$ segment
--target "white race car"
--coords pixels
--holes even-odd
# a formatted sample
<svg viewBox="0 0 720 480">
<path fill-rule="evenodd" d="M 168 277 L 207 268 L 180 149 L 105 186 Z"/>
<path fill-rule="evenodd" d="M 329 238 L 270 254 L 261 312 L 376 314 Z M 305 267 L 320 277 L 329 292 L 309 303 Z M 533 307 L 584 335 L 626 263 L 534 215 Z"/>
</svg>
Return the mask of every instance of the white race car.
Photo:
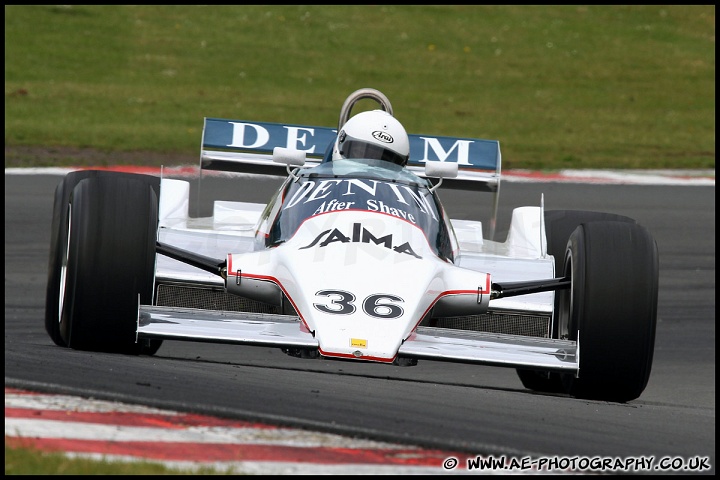
<svg viewBox="0 0 720 480">
<path fill-rule="evenodd" d="M 372 158 L 333 158 L 333 152 L 359 99 L 372 99 L 389 115 L 393 109 L 386 96 L 371 88 L 353 92 L 342 106 L 338 128 L 205 118 L 197 192 L 212 193 L 206 182 L 219 171 L 287 177 L 267 204 L 224 200 L 211 202 L 212 215 L 191 215 L 190 180 L 94 170 L 70 172 L 57 187 L 55 194 L 46 307 L 46 329 L 55 344 L 73 349 L 153 355 L 164 339 L 276 346 L 291 356 L 412 365 L 420 359 L 483 364 L 515 368 L 525 387 L 537 391 L 569 394 L 577 397 L 624 402 L 638 398 L 646 387 L 653 359 L 658 290 L 658 250 L 652 235 L 632 219 L 614 214 L 571 210 L 545 211 L 542 205 L 514 208 L 506 241 L 491 241 L 496 214 L 501 172 L 501 157 L 498 141 L 410 134 L 407 166 Z M 482 222 L 449 219 L 437 195 L 439 186 L 494 193 L 493 217 L 486 232 Z"/>
</svg>

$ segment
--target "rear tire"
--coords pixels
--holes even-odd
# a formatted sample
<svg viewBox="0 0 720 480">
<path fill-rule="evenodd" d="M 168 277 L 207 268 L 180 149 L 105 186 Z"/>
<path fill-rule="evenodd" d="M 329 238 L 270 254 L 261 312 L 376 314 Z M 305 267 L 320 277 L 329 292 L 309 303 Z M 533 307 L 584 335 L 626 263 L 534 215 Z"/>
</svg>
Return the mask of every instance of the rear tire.
<svg viewBox="0 0 720 480">
<path fill-rule="evenodd" d="M 566 375 L 562 377 L 568 393 L 579 398 L 621 402 L 628 402 L 639 397 L 647 385 L 653 360 L 657 312 L 659 261 L 656 242 L 645 228 L 635 223 L 611 221 L 582 223 L 571 236 L 564 262 L 564 274 L 572 278 L 572 288 L 561 296 L 561 301 L 570 300 L 560 311 L 560 322 L 568 321 L 570 339 L 578 341 L 580 367 L 578 376 Z"/>
<path fill-rule="evenodd" d="M 547 241 L 547 254 L 555 256 L 555 271 L 560 272 L 562 268 L 568 241 L 571 235 L 580 224 L 592 221 L 619 221 L 631 223 L 636 223 L 634 219 L 622 215 L 600 212 L 577 210 L 547 210 L 544 216 Z"/>
<path fill-rule="evenodd" d="M 138 303 L 151 304 L 153 291 L 156 234 L 157 230 L 159 178 L 142 175 L 92 171 L 70 176 L 56 189 L 46 309 L 46 329 L 56 344 L 76 349 L 134 354 L 154 354 L 161 345 L 161 340 L 136 342 L 136 326 Z"/>
<path fill-rule="evenodd" d="M 549 210 L 544 212 L 545 227 L 547 242 L 547 253 L 555 258 L 555 276 L 559 277 L 563 267 L 563 261 L 570 236 L 580 224 L 592 221 L 617 221 L 635 223 L 632 218 L 616 214 L 600 212 L 577 210 Z M 525 388 L 538 392 L 555 394 L 566 392 L 566 387 L 559 373 L 533 370 L 517 369 L 517 374 Z M 558 335 L 557 313 L 559 309 L 558 298 L 558 293 L 555 294 L 555 301 L 554 316 L 552 321 L 551 338 L 568 338 L 567 325 Z"/>
</svg>

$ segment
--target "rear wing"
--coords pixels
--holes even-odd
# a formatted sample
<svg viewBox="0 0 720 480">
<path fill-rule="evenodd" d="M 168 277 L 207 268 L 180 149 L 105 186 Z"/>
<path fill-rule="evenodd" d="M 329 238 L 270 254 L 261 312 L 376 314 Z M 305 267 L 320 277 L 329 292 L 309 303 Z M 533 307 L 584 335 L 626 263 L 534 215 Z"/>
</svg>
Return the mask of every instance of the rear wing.
<svg viewBox="0 0 720 480">
<path fill-rule="evenodd" d="M 203 131 L 200 164 L 200 170 L 214 170 L 282 176 L 287 175 L 286 166 L 272 162 L 272 153 L 275 146 L 306 152 L 306 166 L 318 165 L 329 154 L 337 134 L 336 128 L 209 118 L 205 118 Z M 444 180 L 443 187 L 496 192 L 500 189 L 501 155 L 498 141 L 478 139 L 423 135 L 409 135 L 410 155 L 407 168 L 419 176 L 424 177 L 424 165 L 429 161 L 458 162 L 458 177 Z"/>
</svg>

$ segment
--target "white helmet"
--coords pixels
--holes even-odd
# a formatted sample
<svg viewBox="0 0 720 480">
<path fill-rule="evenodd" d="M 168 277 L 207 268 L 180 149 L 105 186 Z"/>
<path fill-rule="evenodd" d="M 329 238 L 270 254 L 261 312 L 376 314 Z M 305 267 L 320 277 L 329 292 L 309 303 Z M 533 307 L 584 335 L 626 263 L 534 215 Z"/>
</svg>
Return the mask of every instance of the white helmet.
<svg viewBox="0 0 720 480">
<path fill-rule="evenodd" d="M 409 138 L 402 124 L 386 111 L 380 110 L 360 112 L 348 120 L 339 132 L 333 148 L 332 160 L 351 158 L 367 158 L 385 160 L 403 166 L 407 163 L 409 156 Z"/>
</svg>

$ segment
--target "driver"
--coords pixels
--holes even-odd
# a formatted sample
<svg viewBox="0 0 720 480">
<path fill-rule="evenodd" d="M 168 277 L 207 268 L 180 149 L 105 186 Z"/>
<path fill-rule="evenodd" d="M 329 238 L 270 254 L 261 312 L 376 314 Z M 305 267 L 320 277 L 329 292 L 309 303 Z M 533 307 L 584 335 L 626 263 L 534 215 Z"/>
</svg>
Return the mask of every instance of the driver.
<svg viewBox="0 0 720 480">
<path fill-rule="evenodd" d="M 373 110 L 359 113 L 352 117 L 344 124 L 335 141 L 332 151 L 332 160 L 344 159 L 363 158 L 375 159 L 387 161 L 403 167 L 407 164 L 409 157 L 409 138 L 402 124 L 389 113 L 383 110 Z"/>
</svg>

